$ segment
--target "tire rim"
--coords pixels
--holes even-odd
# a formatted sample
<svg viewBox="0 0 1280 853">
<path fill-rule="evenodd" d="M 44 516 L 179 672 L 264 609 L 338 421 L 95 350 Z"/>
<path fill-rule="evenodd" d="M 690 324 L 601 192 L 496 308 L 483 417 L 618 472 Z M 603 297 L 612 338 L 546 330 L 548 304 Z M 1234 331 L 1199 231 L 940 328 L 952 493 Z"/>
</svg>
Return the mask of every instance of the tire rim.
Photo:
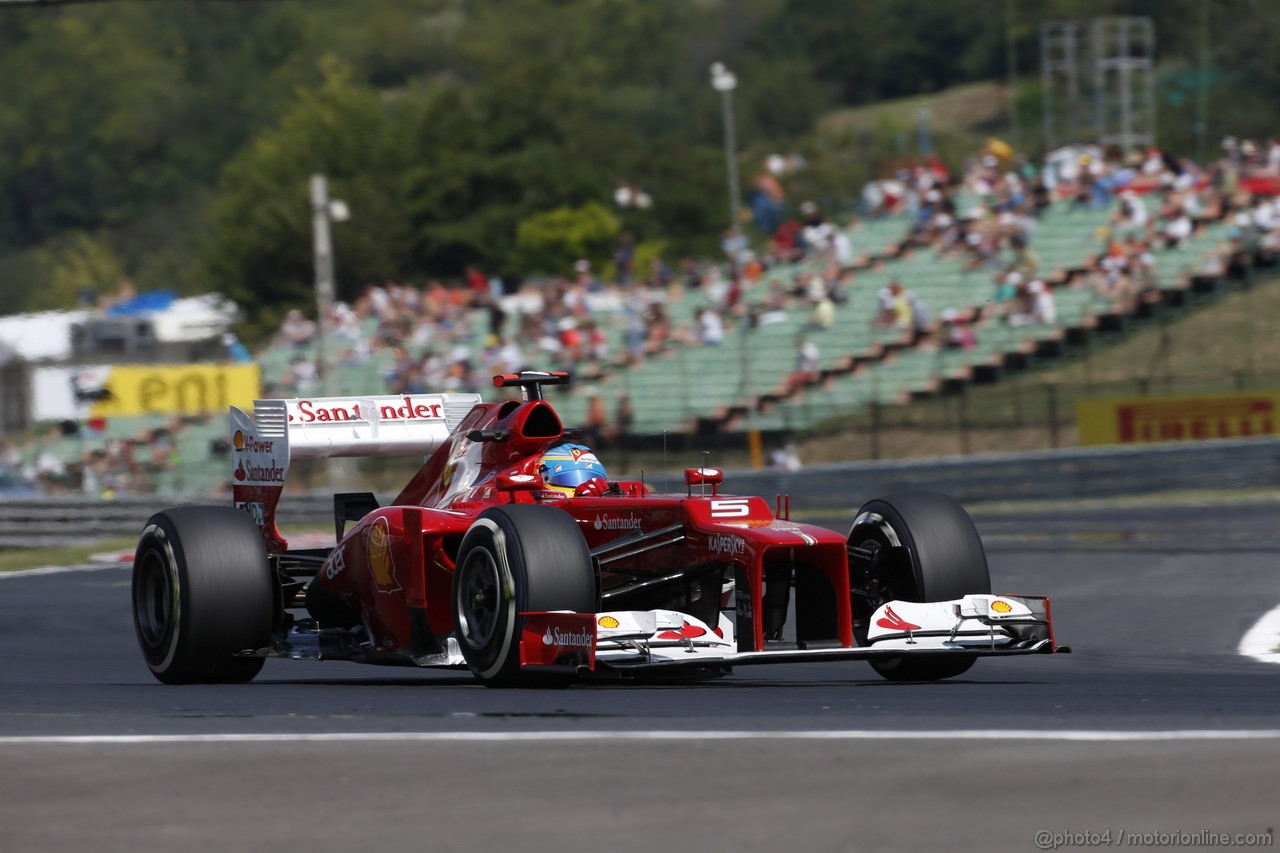
<svg viewBox="0 0 1280 853">
<path fill-rule="evenodd" d="M 883 575 L 864 564 L 857 567 L 864 582 L 863 589 L 852 588 L 852 606 L 854 622 L 855 638 L 859 644 L 865 643 L 870 617 L 880 605 L 896 599 L 900 591 L 894 589 Z M 897 532 L 883 516 L 873 511 L 863 511 L 854 519 L 848 539 L 848 544 L 875 552 L 884 547 L 901 547 L 901 540 Z"/>
<path fill-rule="evenodd" d="M 861 532 L 864 536 L 872 532 L 878 537 L 874 540 L 880 545 L 887 544 L 896 547 L 901 547 L 901 542 L 897 533 L 884 517 L 878 513 L 869 511 L 864 511 L 855 518 L 848 541 L 856 545 L 863 544 L 854 537 Z"/>
<path fill-rule="evenodd" d="M 172 618 L 172 590 L 167 567 L 163 555 L 155 550 L 148 550 L 137 567 L 138 582 L 135 588 L 134 608 L 140 633 L 145 644 L 151 648 L 160 648 L 169 634 Z"/>
<path fill-rule="evenodd" d="M 500 572 L 493 555 L 486 548 L 477 548 L 470 553 L 462 567 L 459 580 L 458 621 L 462 636 L 471 647 L 481 650 L 488 645 L 496 633 L 500 620 Z"/>
</svg>

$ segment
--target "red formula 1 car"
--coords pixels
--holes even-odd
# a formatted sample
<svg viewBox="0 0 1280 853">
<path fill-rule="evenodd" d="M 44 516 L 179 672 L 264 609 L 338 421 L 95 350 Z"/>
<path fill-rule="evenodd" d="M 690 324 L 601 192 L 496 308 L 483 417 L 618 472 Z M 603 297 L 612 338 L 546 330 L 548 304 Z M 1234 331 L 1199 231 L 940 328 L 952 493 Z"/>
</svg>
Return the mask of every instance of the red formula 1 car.
<svg viewBox="0 0 1280 853">
<path fill-rule="evenodd" d="M 720 493 L 720 470 L 688 468 L 681 494 L 655 494 L 641 481 L 608 481 L 597 459 L 569 436 L 541 387 L 569 382 L 564 373 L 526 372 L 495 377 L 495 385 L 520 387 L 524 400 L 485 404 L 474 394 L 257 401 L 253 417 L 232 408 L 233 507 L 178 507 L 151 516 L 137 546 L 133 583 L 135 629 L 147 663 L 158 680 L 173 683 L 249 681 L 268 657 L 468 668 L 486 685 L 562 683 L 583 676 L 719 675 L 738 665 L 781 662 L 867 660 L 880 675 L 893 680 L 934 680 L 962 674 L 980 657 L 1057 651 L 1046 596 L 992 595 L 983 547 L 968 514 L 950 498 L 936 493 L 903 493 L 866 502 L 845 534 L 789 520 L 782 501 Z M 291 551 L 276 529 L 276 510 L 291 459 L 426 453 L 430 456 L 390 506 L 380 506 L 371 493 L 336 494 L 334 548 Z"/>
</svg>

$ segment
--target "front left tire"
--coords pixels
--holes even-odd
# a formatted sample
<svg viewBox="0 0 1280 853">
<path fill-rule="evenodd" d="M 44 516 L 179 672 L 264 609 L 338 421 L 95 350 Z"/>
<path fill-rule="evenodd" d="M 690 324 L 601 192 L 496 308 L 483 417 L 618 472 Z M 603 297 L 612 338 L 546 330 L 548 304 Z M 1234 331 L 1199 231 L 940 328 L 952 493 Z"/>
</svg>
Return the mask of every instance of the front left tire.
<svg viewBox="0 0 1280 853">
<path fill-rule="evenodd" d="M 136 635 L 147 664 L 155 678 L 168 684 L 233 683 L 251 681 L 263 667 L 264 657 L 243 653 L 260 651 L 270 644 L 274 612 L 272 580 L 262 533 L 246 513 L 228 506 L 174 508 L 154 514 L 145 525 L 136 550 L 132 583 L 133 612 Z"/>
<path fill-rule="evenodd" d="M 521 612 L 566 610 L 593 614 L 597 609 L 598 596 L 594 568 L 587 544 L 574 519 L 561 509 L 534 505 L 510 505 L 488 509 L 478 516 L 464 536 L 458 552 L 452 590 L 456 631 L 461 651 L 474 675 L 486 686 L 499 687 L 564 684 L 565 678 L 521 671 L 520 645 L 525 619 Z"/>
</svg>

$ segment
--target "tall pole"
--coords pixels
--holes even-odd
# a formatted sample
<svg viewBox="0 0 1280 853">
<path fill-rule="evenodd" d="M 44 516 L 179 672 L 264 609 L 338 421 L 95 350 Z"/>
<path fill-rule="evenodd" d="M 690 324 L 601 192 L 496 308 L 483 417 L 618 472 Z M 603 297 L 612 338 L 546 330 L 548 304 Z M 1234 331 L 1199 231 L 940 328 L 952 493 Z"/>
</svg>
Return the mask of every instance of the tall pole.
<svg viewBox="0 0 1280 853">
<path fill-rule="evenodd" d="M 737 147 L 732 101 L 732 93 L 736 86 L 736 77 L 722 62 L 715 62 L 711 68 L 712 86 L 721 94 L 724 128 L 726 175 L 728 186 L 729 214 L 729 237 L 731 245 L 736 244 L 739 234 L 738 217 L 741 206 L 736 155 Z M 749 340 L 750 313 L 744 297 L 740 342 L 741 380 L 748 438 L 748 446 L 752 467 L 762 467 L 762 453 L 759 434 L 754 425 L 754 401 L 752 397 Z M 733 275 L 739 274 L 736 256 L 733 260 Z"/>
<path fill-rule="evenodd" d="M 1209 154 L 1206 146 L 1210 52 L 1210 0 L 1202 0 L 1201 6 L 1200 37 L 1200 65 L 1197 92 L 1197 120 L 1195 126 L 1195 133 L 1197 141 L 1197 156 L 1203 163 Z"/>
<path fill-rule="evenodd" d="M 1006 0 L 1005 16 L 1006 32 L 1006 57 L 1008 80 L 1008 98 L 1010 129 L 1010 146 L 1017 151 L 1020 143 L 1016 100 L 1017 96 L 1017 75 L 1014 30 L 1014 0 Z"/>
<path fill-rule="evenodd" d="M 732 99 L 732 88 L 722 89 L 722 106 L 724 126 L 726 170 L 729 194 L 729 220 L 731 229 L 735 235 L 738 230 L 738 217 L 740 209 L 739 182 L 736 155 L 736 138 Z"/>
<path fill-rule="evenodd" d="M 310 180 L 310 190 L 313 219 L 313 247 L 317 312 L 316 339 L 316 369 L 321 381 L 322 396 L 335 396 L 334 375 L 326 346 L 329 318 L 332 312 L 335 297 L 334 278 L 334 263 L 331 232 L 331 217 L 326 175 L 313 173 Z"/>
</svg>

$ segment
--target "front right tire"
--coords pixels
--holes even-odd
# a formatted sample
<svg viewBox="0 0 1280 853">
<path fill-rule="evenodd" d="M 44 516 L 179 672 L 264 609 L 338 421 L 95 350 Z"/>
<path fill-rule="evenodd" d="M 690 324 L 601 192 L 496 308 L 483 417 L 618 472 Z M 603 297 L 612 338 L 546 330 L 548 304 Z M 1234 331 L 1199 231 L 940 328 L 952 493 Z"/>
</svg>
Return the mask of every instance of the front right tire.
<svg viewBox="0 0 1280 853">
<path fill-rule="evenodd" d="M 953 600 L 968 594 L 987 594 L 991 592 L 989 570 L 981 540 L 968 513 L 952 497 L 936 492 L 904 492 L 869 501 L 859 511 L 850 530 L 848 544 L 873 551 L 892 546 L 904 547 L 910 554 L 910 575 L 877 576 L 874 569 L 858 581 L 862 590 L 855 590 L 853 602 L 855 617 L 864 627 L 879 604 L 894 600 L 924 602 Z M 894 681 L 934 681 L 964 674 L 977 659 L 972 655 L 949 652 L 869 660 L 874 670 L 884 678 Z M 865 626 L 861 632 L 860 642 L 865 642 Z"/>
</svg>

